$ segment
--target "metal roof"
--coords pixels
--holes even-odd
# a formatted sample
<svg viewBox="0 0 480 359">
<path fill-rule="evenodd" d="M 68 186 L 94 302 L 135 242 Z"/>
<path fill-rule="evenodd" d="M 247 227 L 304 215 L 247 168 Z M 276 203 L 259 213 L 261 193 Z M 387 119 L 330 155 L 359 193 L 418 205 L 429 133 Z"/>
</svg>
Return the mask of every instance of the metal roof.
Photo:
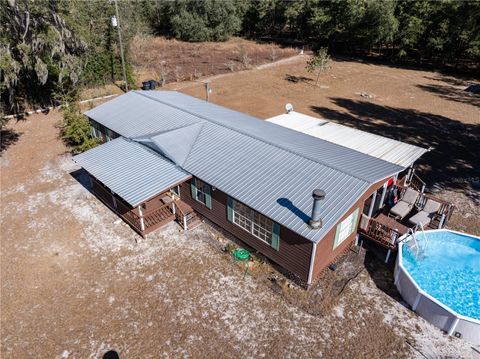
<svg viewBox="0 0 480 359">
<path fill-rule="evenodd" d="M 354 150 L 295 131 L 210 103 L 177 92 L 155 91 L 132 91 L 112 101 L 87 112 L 89 117 L 122 135 L 144 143 L 169 158 L 185 170 L 286 227 L 315 242 L 320 240 L 371 185 L 400 171 L 401 167 Z M 316 188 L 324 189 L 327 194 L 322 204 L 321 215 L 324 225 L 321 229 L 313 230 L 306 224 L 312 208 L 312 191 Z M 154 113 L 147 114 L 141 109 L 142 120 L 136 110 L 137 107 L 148 108 Z"/>
<path fill-rule="evenodd" d="M 424 148 L 356 129 L 317 118 L 296 112 L 292 111 L 290 113 L 280 115 L 267 119 L 266 121 L 297 131 L 352 149 L 406 168 L 413 164 L 416 160 L 429 150 Z"/>
<path fill-rule="evenodd" d="M 135 207 L 156 195 L 169 189 L 174 185 L 191 178 L 189 174 L 165 158 L 141 144 L 124 138 L 120 137 L 73 157 L 74 161 L 84 168 L 96 178 L 131 205 Z"/>
</svg>

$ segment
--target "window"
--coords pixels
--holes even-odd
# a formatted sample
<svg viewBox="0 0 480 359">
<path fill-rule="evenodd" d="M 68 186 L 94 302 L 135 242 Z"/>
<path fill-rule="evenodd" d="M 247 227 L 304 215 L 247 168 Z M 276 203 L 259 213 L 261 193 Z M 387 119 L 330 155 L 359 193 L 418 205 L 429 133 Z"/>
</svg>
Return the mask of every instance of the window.
<svg viewBox="0 0 480 359">
<path fill-rule="evenodd" d="M 229 220 L 235 224 L 259 239 L 268 244 L 277 250 L 279 249 L 279 225 L 268 218 L 239 202 L 229 198 L 228 201 L 228 211 L 227 215 Z"/>
<path fill-rule="evenodd" d="M 191 190 L 192 198 L 193 198 L 197 201 L 203 204 L 208 208 L 210 209 L 212 208 L 211 199 L 211 186 L 198 179 L 192 178 L 191 183 Z"/>
<path fill-rule="evenodd" d="M 353 234 L 356 229 L 358 215 L 359 209 L 357 208 L 354 212 L 339 224 L 337 226 L 333 249 L 334 249 L 338 246 L 344 241 L 352 234 Z"/>
</svg>

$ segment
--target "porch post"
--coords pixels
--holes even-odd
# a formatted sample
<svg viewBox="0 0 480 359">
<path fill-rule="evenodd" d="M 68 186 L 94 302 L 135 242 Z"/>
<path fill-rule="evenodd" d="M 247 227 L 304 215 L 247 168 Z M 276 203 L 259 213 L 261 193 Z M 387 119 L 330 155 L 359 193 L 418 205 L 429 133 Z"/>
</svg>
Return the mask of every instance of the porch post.
<svg viewBox="0 0 480 359">
<path fill-rule="evenodd" d="M 185 232 L 188 228 L 187 227 L 187 218 L 184 214 L 183 217 L 183 225 Z"/>
<path fill-rule="evenodd" d="M 173 215 L 176 215 L 176 205 L 174 200 L 172 203 L 172 209 Z"/>
<path fill-rule="evenodd" d="M 145 229 L 143 214 L 142 212 L 141 205 L 139 205 L 138 208 L 139 213 L 140 217 L 140 223 L 141 231 L 143 232 Z"/>
<path fill-rule="evenodd" d="M 442 229 L 444 226 L 444 224 L 446 216 L 445 213 L 443 213 L 440 220 L 439 225 L 439 227 L 437 228 Z"/>
<path fill-rule="evenodd" d="M 373 212 L 376 200 L 377 192 L 376 190 L 372 195 L 372 198 L 368 214 L 368 217 L 372 217 Z"/>
<path fill-rule="evenodd" d="M 114 193 L 111 189 L 110 193 L 111 192 L 113 203 L 115 209 L 117 209 L 117 203 L 116 199 L 114 195 Z"/>
<path fill-rule="evenodd" d="M 388 250 L 384 263 L 386 263 L 384 264 L 388 263 L 391 253 L 391 249 Z"/>
<path fill-rule="evenodd" d="M 384 183 L 383 188 L 383 189 L 380 200 L 380 208 L 383 208 L 385 198 L 387 189 L 388 181 Z"/>
</svg>

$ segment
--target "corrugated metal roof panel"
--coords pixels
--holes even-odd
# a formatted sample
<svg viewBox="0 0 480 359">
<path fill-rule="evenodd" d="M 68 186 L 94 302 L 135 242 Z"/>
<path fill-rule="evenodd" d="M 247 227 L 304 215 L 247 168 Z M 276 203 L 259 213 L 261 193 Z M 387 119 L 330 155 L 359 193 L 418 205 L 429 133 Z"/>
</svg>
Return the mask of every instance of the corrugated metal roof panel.
<svg viewBox="0 0 480 359">
<path fill-rule="evenodd" d="M 292 130 L 176 92 L 145 91 L 141 92 L 131 92 L 118 98 L 104 110 L 108 103 L 88 112 L 88 116 L 123 136 L 156 142 L 152 147 L 181 164 L 182 168 L 279 223 L 313 241 L 319 241 L 357 200 L 371 184 L 399 172 L 401 167 L 348 148 Z M 327 192 L 321 211 L 324 225 L 321 229 L 311 230 L 307 225 L 312 205 L 312 190 L 319 187 Z M 134 109 L 139 107 L 143 109 L 138 114 Z M 145 114 L 144 108 L 149 108 L 149 115 Z M 134 129 L 132 123 L 141 125 Z M 185 132 L 189 136 L 180 136 Z"/>
<path fill-rule="evenodd" d="M 266 121 L 328 141 L 366 154 L 406 168 L 408 167 L 424 154 L 428 149 L 409 144 L 382 136 L 352 128 L 292 111 L 288 114 L 283 114 L 267 119 Z"/>
<path fill-rule="evenodd" d="M 162 192 L 170 188 L 175 184 L 186 180 L 191 177 L 188 173 L 153 151 L 138 143 L 120 137 L 111 141 L 78 155 L 73 158 L 76 162 L 109 188 L 134 207 Z"/>
<path fill-rule="evenodd" d="M 231 129 L 275 146 L 322 163 L 368 181 L 375 182 L 395 172 L 395 165 L 334 143 L 309 136 L 297 131 L 287 129 L 282 126 L 276 126 L 267 121 L 263 121 L 251 116 L 180 93 L 171 91 L 143 91 L 137 93 L 146 98 L 150 98 L 170 107 L 175 107 L 181 112 L 186 112 L 199 118 Z"/>
</svg>

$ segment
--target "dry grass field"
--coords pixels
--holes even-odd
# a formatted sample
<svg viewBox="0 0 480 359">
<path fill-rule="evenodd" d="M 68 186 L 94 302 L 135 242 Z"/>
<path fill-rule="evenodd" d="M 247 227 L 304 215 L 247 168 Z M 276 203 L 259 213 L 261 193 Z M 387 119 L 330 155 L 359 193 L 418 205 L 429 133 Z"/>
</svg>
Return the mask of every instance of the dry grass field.
<svg viewBox="0 0 480 359">
<path fill-rule="evenodd" d="M 161 37 L 139 36 L 132 41 L 131 54 L 135 70 L 137 85 L 141 86 L 142 81 L 153 79 L 161 83 L 163 77 L 166 83 L 179 82 L 186 80 L 197 80 L 203 77 L 242 70 L 275 61 L 298 54 L 299 50 L 292 48 L 284 48 L 275 44 L 262 44 L 252 41 L 239 38 L 234 38 L 224 42 L 191 43 L 167 39 Z"/>
</svg>

